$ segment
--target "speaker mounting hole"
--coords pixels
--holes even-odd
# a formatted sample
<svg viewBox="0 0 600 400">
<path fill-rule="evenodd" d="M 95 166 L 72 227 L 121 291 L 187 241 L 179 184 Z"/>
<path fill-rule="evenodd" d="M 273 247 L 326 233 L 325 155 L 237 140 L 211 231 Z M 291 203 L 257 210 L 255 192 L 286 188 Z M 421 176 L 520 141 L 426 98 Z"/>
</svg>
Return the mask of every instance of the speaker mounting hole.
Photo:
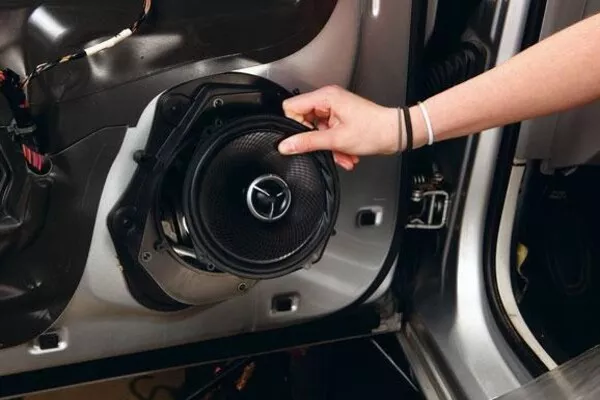
<svg viewBox="0 0 600 400">
<path fill-rule="evenodd" d="M 282 295 L 279 295 L 272 298 L 271 309 L 272 313 L 275 314 L 288 313 L 297 311 L 299 304 L 299 299 L 298 295 L 294 294 L 286 294 Z"/>
</svg>

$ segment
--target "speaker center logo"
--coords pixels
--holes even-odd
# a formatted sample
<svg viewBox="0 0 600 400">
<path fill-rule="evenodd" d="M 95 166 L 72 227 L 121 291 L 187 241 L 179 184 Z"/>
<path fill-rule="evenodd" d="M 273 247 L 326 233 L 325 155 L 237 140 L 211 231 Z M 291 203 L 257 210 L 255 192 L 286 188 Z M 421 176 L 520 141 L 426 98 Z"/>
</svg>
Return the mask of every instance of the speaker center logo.
<svg viewBox="0 0 600 400">
<path fill-rule="evenodd" d="M 277 175 L 267 174 L 256 178 L 250 185 L 247 192 L 246 199 L 247 205 L 252 215 L 262 221 L 269 222 L 273 222 L 278 220 L 285 216 L 290 207 L 291 201 L 291 192 L 286 182 Z"/>
</svg>

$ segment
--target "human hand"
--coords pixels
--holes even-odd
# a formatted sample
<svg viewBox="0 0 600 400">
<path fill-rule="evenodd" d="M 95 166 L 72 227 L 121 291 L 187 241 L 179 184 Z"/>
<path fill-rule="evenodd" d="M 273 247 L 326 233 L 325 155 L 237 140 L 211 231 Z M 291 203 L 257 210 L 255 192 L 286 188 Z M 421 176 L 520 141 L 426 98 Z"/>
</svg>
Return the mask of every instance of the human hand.
<svg viewBox="0 0 600 400">
<path fill-rule="evenodd" d="M 287 117 L 295 120 L 313 129 L 317 130 L 292 136 L 279 144 L 279 151 L 286 155 L 303 153 L 321 150 L 332 150 L 335 162 L 345 170 L 352 170 L 359 161 L 359 155 L 393 154 L 399 150 L 400 135 L 398 126 L 399 122 L 397 109 L 383 107 L 336 86 L 328 86 L 323 88 L 285 100 L 283 104 L 283 109 Z"/>
</svg>

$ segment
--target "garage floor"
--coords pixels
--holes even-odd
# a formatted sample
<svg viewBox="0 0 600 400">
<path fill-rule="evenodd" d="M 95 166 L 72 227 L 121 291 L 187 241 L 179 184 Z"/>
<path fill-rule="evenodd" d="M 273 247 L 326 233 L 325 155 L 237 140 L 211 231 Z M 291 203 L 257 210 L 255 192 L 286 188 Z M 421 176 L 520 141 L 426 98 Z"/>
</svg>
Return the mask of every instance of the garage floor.
<svg viewBox="0 0 600 400">
<path fill-rule="evenodd" d="M 177 400 L 173 392 L 183 385 L 185 377 L 185 370 L 175 370 L 157 374 L 134 378 L 116 380 L 75 387 L 51 392 L 28 396 L 23 400 L 134 400 Z"/>
</svg>

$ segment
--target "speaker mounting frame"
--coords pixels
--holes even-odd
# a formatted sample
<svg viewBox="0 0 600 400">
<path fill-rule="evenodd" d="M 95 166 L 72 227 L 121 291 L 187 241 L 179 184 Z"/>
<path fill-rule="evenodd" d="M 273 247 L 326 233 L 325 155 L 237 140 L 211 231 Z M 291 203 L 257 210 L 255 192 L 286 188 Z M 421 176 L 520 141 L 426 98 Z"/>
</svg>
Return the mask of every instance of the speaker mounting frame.
<svg viewBox="0 0 600 400">
<path fill-rule="evenodd" d="M 255 281 L 240 277 L 228 277 L 225 283 L 215 285 L 222 293 L 209 292 L 205 298 L 179 296 L 182 285 L 191 285 L 190 279 L 182 279 L 170 287 L 157 283 L 154 266 L 161 260 L 160 268 L 172 268 L 171 275 L 190 278 L 178 255 L 173 253 L 160 231 L 159 217 L 156 213 L 161 188 L 170 166 L 174 163 L 181 149 L 193 141 L 203 139 L 189 136 L 195 126 L 204 126 L 206 131 L 200 135 L 209 135 L 229 120 L 259 114 L 269 114 L 283 116 L 282 102 L 293 94 L 271 81 L 251 74 L 231 72 L 202 78 L 179 85 L 163 93 L 158 100 L 157 109 L 146 146 L 132 153 L 138 167 L 126 191 L 108 215 L 107 224 L 129 291 L 138 302 L 148 308 L 160 311 L 175 311 L 184 309 L 192 305 L 201 305 L 214 298 L 222 299 L 228 296 L 241 295 L 254 285 Z M 199 281 L 207 276 L 194 270 L 194 277 Z M 211 281 L 215 274 L 210 274 Z"/>
</svg>

